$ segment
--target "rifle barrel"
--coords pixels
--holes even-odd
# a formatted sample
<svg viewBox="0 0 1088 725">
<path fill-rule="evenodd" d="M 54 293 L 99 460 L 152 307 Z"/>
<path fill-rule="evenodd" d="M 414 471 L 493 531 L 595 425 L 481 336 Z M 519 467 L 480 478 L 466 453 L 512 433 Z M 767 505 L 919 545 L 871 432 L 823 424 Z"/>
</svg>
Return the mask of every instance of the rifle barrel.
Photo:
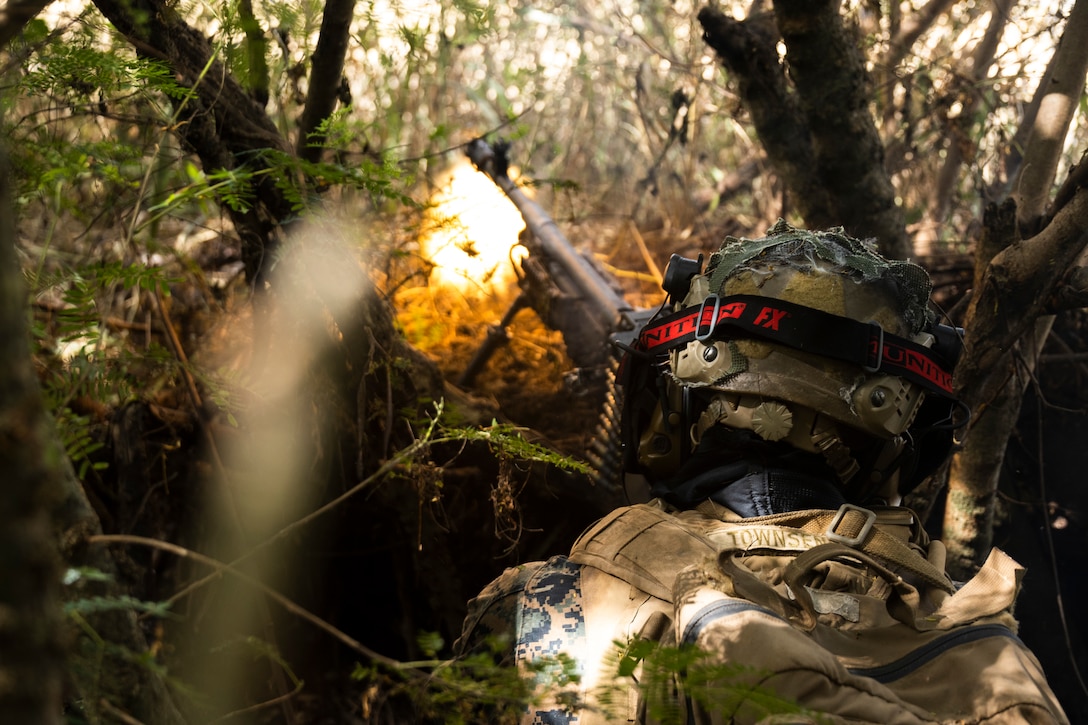
<svg viewBox="0 0 1088 725">
<path fill-rule="evenodd" d="M 576 251 L 562 233 L 554 220 L 534 201 L 527 196 L 507 175 L 505 159 L 498 158 L 491 146 L 481 139 L 476 139 L 468 145 L 467 154 L 477 169 L 485 173 L 504 191 L 521 213 L 529 230 L 533 233 L 540 245 L 545 258 L 563 269 L 581 297 L 591 304 L 601 314 L 608 318 L 602 321 L 611 333 L 618 330 L 627 313 L 633 310 L 625 299 L 614 290 L 609 282 L 592 266 L 588 260 Z"/>
</svg>

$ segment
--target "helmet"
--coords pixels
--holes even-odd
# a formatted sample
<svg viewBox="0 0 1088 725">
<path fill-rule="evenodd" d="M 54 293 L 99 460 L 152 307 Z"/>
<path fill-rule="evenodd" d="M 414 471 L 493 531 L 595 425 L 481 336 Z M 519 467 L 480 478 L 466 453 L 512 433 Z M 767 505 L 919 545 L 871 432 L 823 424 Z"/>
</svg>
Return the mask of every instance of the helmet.
<svg viewBox="0 0 1088 725">
<path fill-rule="evenodd" d="M 796 228 L 780 220 L 762 239 L 727 238 L 703 271 L 701 262 L 674 256 L 664 280 L 669 296 L 661 312 L 644 327 L 630 355 L 623 425 L 626 470 L 659 480 L 673 475 L 709 429 L 717 426 L 750 431 L 756 439 L 820 455 L 838 478 L 848 500 L 889 499 L 914 486 L 950 452 L 953 411 L 951 372 L 959 352 L 959 337 L 953 328 L 936 324 L 929 306 L 931 283 L 926 270 L 913 263 L 883 259 L 872 245 L 844 234 L 841 228 L 816 232 Z M 940 431 L 923 449 L 919 439 Z"/>
</svg>

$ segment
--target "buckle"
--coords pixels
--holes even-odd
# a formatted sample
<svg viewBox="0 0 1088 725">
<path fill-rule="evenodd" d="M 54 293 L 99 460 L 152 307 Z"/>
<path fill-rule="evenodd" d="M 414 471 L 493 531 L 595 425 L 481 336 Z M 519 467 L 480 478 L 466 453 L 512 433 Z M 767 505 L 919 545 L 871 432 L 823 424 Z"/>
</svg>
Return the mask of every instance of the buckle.
<svg viewBox="0 0 1088 725">
<path fill-rule="evenodd" d="M 705 343 L 714 333 L 721 305 L 721 299 L 717 293 L 708 296 L 701 304 L 696 324 L 695 340 Z M 704 314 L 711 300 L 713 300 L 713 311 L 705 332 L 703 332 L 704 327 L 703 320 Z"/>
<path fill-rule="evenodd" d="M 875 366 L 863 365 L 863 369 L 867 372 L 876 372 L 881 369 L 884 349 L 884 331 L 881 325 L 875 321 L 869 321 L 869 325 L 871 329 L 875 328 L 876 334 L 875 334 L 877 345 L 875 352 Z M 870 337 L 870 348 L 873 341 L 873 334 Z"/>
<path fill-rule="evenodd" d="M 848 503 L 844 503 L 837 511 L 825 534 L 829 540 L 855 548 L 862 544 L 868 536 L 877 520 L 877 515 L 871 510 Z M 836 533 L 835 529 L 844 521 L 847 514 L 852 511 L 857 512 L 865 515 L 866 519 L 857 535 L 853 537 L 849 537 Z"/>
</svg>

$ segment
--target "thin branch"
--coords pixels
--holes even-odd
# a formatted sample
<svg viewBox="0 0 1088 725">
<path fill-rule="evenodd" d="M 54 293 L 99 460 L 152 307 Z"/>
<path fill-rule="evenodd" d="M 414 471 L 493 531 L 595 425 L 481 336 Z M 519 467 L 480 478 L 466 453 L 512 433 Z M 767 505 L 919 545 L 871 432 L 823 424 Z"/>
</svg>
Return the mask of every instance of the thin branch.
<svg viewBox="0 0 1088 725">
<path fill-rule="evenodd" d="M 975 288 L 972 304 L 973 313 L 968 323 L 965 345 L 968 352 L 956 370 L 956 388 L 973 407 L 991 397 L 1000 382 L 992 379 L 992 373 L 1006 353 L 1044 314 L 1043 307 L 1058 288 L 1064 272 L 1075 264 L 1088 247 L 1088 235 L 1082 221 L 1088 217 L 1088 190 L 1081 190 L 1039 234 L 1026 241 L 1010 244 L 993 257 Z"/>
<path fill-rule="evenodd" d="M 257 589 L 277 603 L 290 613 L 300 617 L 329 634 L 349 648 L 374 662 L 384 664 L 397 669 L 402 669 L 398 661 L 380 654 L 366 647 L 353 638 L 276 591 L 262 582 L 230 565 L 186 548 L 167 542 L 151 538 L 133 535 L 111 534 L 113 535 L 95 535 L 88 538 L 90 543 L 117 544 L 131 544 L 157 549 L 171 553 L 181 558 L 189 559 L 213 569 L 218 573 L 227 573 Z"/>
<path fill-rule="evenodd" d="M 304 686 L 304 681 L 298 680 L 294 689 L 259 703 L 232 711 L 215 719 L 213 723 L 223 722 L 233 718 L 257 712 L 266 708 L 284 703 L 299 694 Z"/>
<path fill-rule="evenodd" d="M 144 721 L 139 720 L 111 703 L 105 698 L 101 698 L 99 702 L 100 708 L 106 713 L 120 722 L 124 725 L 145 725 Z"/>
<path fill-rule="evenodd" d="M 1088 3 L 1075 3 L 1066 22 L 1061 41 L 1054 55 L 1053 74 L 1044 90 L 1038 114 L 1032 127 L 1024 154 L 1024 165 L 1014 193 L 1018 202 L 1018 225 L 1025 237 L 1031 236 L 1040 228 L 1068 129 L 1078 107 L 1079 100 L 1085 86 L 1085 78 L 1088 68 Z"/>
<path fill-rule="evenodd" d="M 1052 354 L 1047 354 L 1040 356 L 1040 362 L 1045 363 L 1076 363 L 1088 361 L 1088 353 L 1056 353 Z"/>
<path fill-rule="evenodd" d="M 1009 10 L 1012 0 L 996 0 L 991 20 L 982 39 L 976 46 L 965 69 L 965 77 L 960 80 L 968 90 L 963 108 L 956 118 L 949 120 L 945 145 L 947 155 L 939 173 L 937 183 L 928 204 L 928 213 L 934 229 L 942 225 L 945 221 L 956 181 L 960 176 L 966 157 L 965 151 L 970 148 L 972 155 L 977 151 L 979 134 L 972 133 L 974 126 L 972 119 L 976 117 L 978 108 L 982 104 L 986 90 L 993 86 L 993 81 L 988 79 L 988 73 L 993 64 L 998 45 L 1009 19 Z"/>
<path fill-rule="evenodd" d="M 932 27 L 937 20 L 952 4 L 954 0 L 930 0 L 909 19 L 904 23 L 889 41 L 887 51 L 881 59 L 882 63 L 890 73 L 900 63 L 920 36 Z"/>
</svg>

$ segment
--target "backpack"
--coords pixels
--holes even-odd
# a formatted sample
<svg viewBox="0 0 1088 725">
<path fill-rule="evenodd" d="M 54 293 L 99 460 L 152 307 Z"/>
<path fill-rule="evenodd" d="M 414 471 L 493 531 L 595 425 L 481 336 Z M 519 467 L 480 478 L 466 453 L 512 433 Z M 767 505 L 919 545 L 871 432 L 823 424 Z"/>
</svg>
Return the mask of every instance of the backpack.
<svg viewBox="0 0 1088 725">
<path fill-rule="evenodd" d="M 563 651 L 573 656 L 581 671 L 576 693 L 551 691 L 525 715 L 524 723 L 653 722 L 661 712 L 687 723 L 1043 723 L 1068 723 L 1036 659 L 1017 637 L 1012 611 L 1024 569 L 996 548 L 976 576 L 959 587 L 944 572 L 943 545 L 929 541 L 913 513 L 904 508 L 866 509 L 848 504 L 836 511 L 809 510 L 744 519 L 709 501 L 695 510 L 679 511 L 655 501 L 618 509 L 588 528 L 568 555 L 509 571 L 473 602 L 462 645 L 486 619 L 502 619 L 515 637 L 514 659 L 529 673 L 528 663 Z M 669 685 L 654 684 L 642 658 L 647 641 L 682 652 L 694 646 L 699 654 Z M 656 713 L 646 693 L 652 690 L 668 702 Z"/>
</svg>

